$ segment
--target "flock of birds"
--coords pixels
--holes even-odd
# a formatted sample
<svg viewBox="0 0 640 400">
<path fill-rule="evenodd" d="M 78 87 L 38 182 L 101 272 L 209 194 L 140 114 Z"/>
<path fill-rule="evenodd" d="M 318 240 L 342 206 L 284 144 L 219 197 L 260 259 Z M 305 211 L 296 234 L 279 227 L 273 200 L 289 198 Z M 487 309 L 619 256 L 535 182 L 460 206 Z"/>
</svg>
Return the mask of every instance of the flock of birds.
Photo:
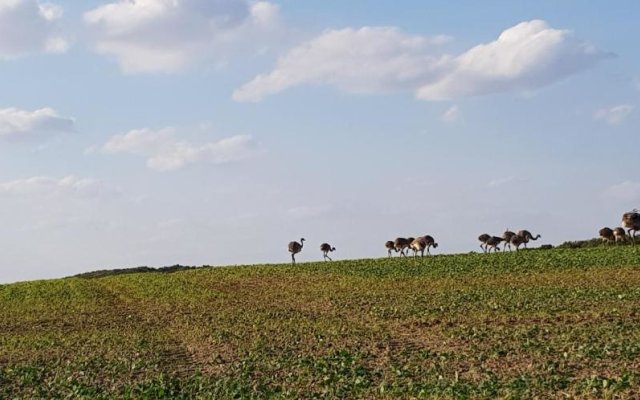
<svg viewBox="0 0 640 400">
<path fill-rule="evenodd" d="M 515 249 L 517 252 L 521 246 L 527 247 L 527 243 L 540 239 L 540 234 L 535 236 L 527 230 L 521 230 L 516 233 L 507 229 L 502 236 L 493 236 L 485 233 L 479 236 L 480 246 L 484 253 L 496 252 L 501 250 L 499 246 L 504 242 L 503 251 Z M 430 248 L 437 248 L 438 244 L 432 236 L 427 235 L 416 238 L 411 237 L 405 238 L 400 237 L 392 241 L 386 241 L 385 246 L 388 253 L 388 257 L 392 257 L 392 252 L 400 253 L 400 257 L 407 257 L 408 251 L 413 251 L 413 256 L 417 258 L 418 252 L 423 257 L 425 252 L 430 256 Z M 612 229 L 605 227 L 599 231 L 600 237 L 607 243 L 631 240 L 635 244 L 636 235 L 640 228 L 640 210 L 635 209 L 622 215 L 622 226 Z M 293 264 L 295 264 L 295 255 L 302 251 L 306 239 L 302 238 L 298 241 L 289 242 L 288 249 L 291 254 Z M 322 243 L 320 247 L 324 260 L 333 261 L 329 254 L 337 249 L 327 243 Z"/>
</svg>

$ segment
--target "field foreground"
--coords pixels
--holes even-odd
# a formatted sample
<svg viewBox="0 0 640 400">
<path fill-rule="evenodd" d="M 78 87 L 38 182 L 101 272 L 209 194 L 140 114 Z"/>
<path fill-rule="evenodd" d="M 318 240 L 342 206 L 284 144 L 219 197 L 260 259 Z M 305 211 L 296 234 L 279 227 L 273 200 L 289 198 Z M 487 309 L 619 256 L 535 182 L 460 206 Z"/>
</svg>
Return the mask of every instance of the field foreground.
<svg viewBox="0 0 640 400">
<path fill-rule="evenodd" d="M 529 398 L 640 398 L 640 246 L 537 251 L 492 255 L 471 254 L 412 259 L 385 259 L 287 265 L 197 269 L 183 272 L 121 275 L 94 279 L 71 278 L 0 286 L 0 398 L 68 397 L 115 398 Z"/>
</svg>

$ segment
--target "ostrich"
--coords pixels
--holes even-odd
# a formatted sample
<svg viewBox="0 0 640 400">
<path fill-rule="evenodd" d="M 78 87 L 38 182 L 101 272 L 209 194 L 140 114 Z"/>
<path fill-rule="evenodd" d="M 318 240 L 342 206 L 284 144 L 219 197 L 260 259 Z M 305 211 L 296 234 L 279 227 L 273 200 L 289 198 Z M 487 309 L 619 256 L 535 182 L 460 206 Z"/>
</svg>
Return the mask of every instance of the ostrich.
<svg viewBox="0 0 640 400">
<path fill-rule="evenodd" d="M 531 240 L 537 240 L 542 237 L 538 233 L 538 235 L 534 237 L 528 230 L 522 230 L 516 234 L 524 239 L 524 245 L 526 249 L 527 247 L 527 243 Z"/>
<path fill-rule="evenodd" d="M 614 232 L 613 230 L 607 227 L 603 228 L 599 230 L 599 235 L 602 240 L 606 243 L 610 243 L 615 241 L 615 237 Z"/>
<path fill-rule="evenodd" d="M 387 247 L 388 253 L 388 257 L 391 258 L 392 256 L 392 251 L 396 251 L 397 252 L 394 241 L 387 241 L 385 244 L 386 249 Z"/>
<path fill-rule="evenodd" d="M 485 243 L 485 249 L 486 247 L 488 253 L 492 252 L 491 251 L 491 248 L 493 248 L 495 252 L 499 251 L 499 244 L 504 240 L 500 237 L 494 236 L 491 236 Z"/>
<path fill-rule="evenodd" d="M 292 259 L 292 263 L 295 265 L 296 261 L 295 258 L 295 254 L 299 253 L 302 251 L 305 239 L 301 237 L 300 242 L 293 241 L 288 244 L 288 250 L 291 254 Z"/>
<path fill-rule="evenodd" d="M 627 236 L 625 231 L 622 227 L 618 227 L 613 230 L 614 238 L 615 236 L 615 241 L 616 243 L 620 241 L 621 242 L 625 242 L 627 238 Z"/>
<path fill-rule="evenodd" d="M 510 241 L 510 245 L 514 246 L 516 249 L 516 251 L 519 251 L 519 247 L 524 244 L 526 243 L 524 238 L 518 235 L 514 234 L 511 238 Z M 505 247 L 506 249 L 506 245 L 505 243 Z"/>
<path fill-rule="evenodd" d="M 323 253 L 324 260 L 328 259 L 331 261 L 332 261 L 331 257 L 328 256 L 328 253 L 331 252 L 335 251 L 336 249 L 337 248 L 333 247 L 327 243 L 323 243 L 320 247 L 320 249 Z"/>
<path fill-rule="evenodd" d="M 400 251 L 400 256 L 405 256 L 406 258 L 405 249 L 409 249 L 411 244 L 414 240 L 414 238 L 396 238 L 394 245 L 396 252 Z"/>
<path fill-rule="evenodd" d="M 634 209 L 633 211 L 625 213 L 622 218 L 622 223 L 623 227 L 627 228 L 627 233 L 629 237 L 633 244 L 635 244 L 635 240 L 636 234 L 640 229 L 640 210 Z M 633 232 L 633 235 L 630 233 Z"/>
<path fill-rule="evenodd" d="M 485 233 L 479 236 L 478 239 L 481 242 L 480 247 L 483 251 L 485 254 L 487 251 L 487 242 L 491 237 L 491 235 Z"/>
<path fill-rule="evenodd" d="M 429 235 L 425 235 L 425 236 L 417 238 L 411 242 L 410 247 L 414 252 L 414 257 L 416 257 L 418 252 L 420 252 L 422 257 L 424 256 L 424 252 L 426 248 L 426 250 L 428 255 L 430 255 L 430 250 L 429 252 L 430 247 L 437 248 L 438 246 L 433 237 Z"/>
<path fill-rule="evenodd" d="M 516 236 L 516 233 L 511 231 L 507 228 L 502 237 L 505 242 L 505 246 L 504 250 L 506 250 L 507 245 L 508 246 L 510 251 L 511 251 L 511 241 L 514 236 Z"/>
</svg>

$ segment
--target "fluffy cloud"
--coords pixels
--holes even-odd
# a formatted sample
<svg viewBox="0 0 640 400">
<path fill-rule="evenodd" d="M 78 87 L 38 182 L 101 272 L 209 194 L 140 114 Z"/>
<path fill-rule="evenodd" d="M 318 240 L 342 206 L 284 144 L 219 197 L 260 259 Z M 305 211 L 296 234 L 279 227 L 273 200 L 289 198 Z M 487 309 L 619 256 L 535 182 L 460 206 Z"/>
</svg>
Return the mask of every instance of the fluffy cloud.
<svg viewBox="0 0 640 400">
<path fill-rule="evenodd" d="M 605 196 L 613 199 L 625 202 L 635 202 L 640 201 L 640 182 L 626 181 L 621 183 L 613 185 L 605 191 Z"/>
<path fill-rule="evenodd" d="M 412 88 L 433 76 L 435 72 L 444 61 L 442 57 L 430 55 L 429 49 L 449 40 L 442 36 L 431 38 L 407 34 L 394 27 L 366 27 L 359 29 L 328 30 L 316 38 L 291 50 L 278 60 L 276 68 L 271 73 L 260 75 L 234 92 L 233 99 L 240 101 L 258 101 L 265 97 L 282 91 L 290 87 L 305 84 L 324 84 L 334 86 L 351 93 L 372 93 Z"/>
<path fill-rule="evenodd" d="M 534 90 L 553 83 L 592 66 L 609 55 L 574 37 L 570 31 L 553 29 L 543 21 L 534 20 L 521 23 L 502 32 L 496 41 L 476 46 L 457 56 L 444 54 L 434 44 L 442 43 L 444 37 L 431 38 L 407 34 L 395 28 L 369 28 L 326 31 L 316 38 L 291 50 L 280 59 L 272 72 L 260 75 L 237 90 L 232 97 L 239 101 L 258 101 L 268 95 L 274 94 L 293 86 L 305 84 L 322 84 L 334 86 L 347 92 L 360 93 L 382 92 L 392 90 L 410 90 L 415 92 L 417 98 L 425 100 L 443 100 L 501 92 Z"/>
<path fill-rule="evenodd" d="M 88 178 L 81 178 L 74 176 L 67 176 L 60 179 L 42 176 L 38 176 L 16 180 L 0 183 L 0 194 L 11 195 L 20 195 L 24 196 L 33 195 L 43 196 L 58 195 L 62 194 L 67 195 L 92 196 L 107 193 L 114 193 L 119 191 L 115 188 L 110 187 L 99 180 Z"/>
<path fill-rule="evenodd" d="M 61 7 L 50 3 L 39 3 L 34 0 L 0 0 L 0 58 L 8 59 L 39 52 L 58 53 L 66 51 L 69 46 L 69 42 L 59 31 L 56 21 L 61 18 L 63 11 Z"/>
<path fill-rule="evenodd" d="M 15 108 L 0 109 L 0 138 L 29 138 L 48 134 L 74 132 L 75 128 L 74 119 L 60 116 L 55 110 L 47 107 L 33 111 L 29 111 Z"/>
<path fill-rule="evenodd" d="M 159 171 L 167 171 L 180 169 L 186 165 L 201 162 L 207 162 L 215 164 L 225 164 L 239 161 L 249 158 L 257 153 L 258 149 L 251 137 L 246 135 L 238 135 L 222 139 L 216 142 L 210 142 L 199 145 L 177 140 L 175 128 L 166 128 L 159 130 L 145 129 L 131 130 L 127 133 L 113 136 L 101 149 L 106 153 L 127 153 L 147 157 L 147 167 Z"/>
<path fill-rule="evenodd" d="M 236 44 L 251 35 L 253 39 L 277 26 L 279 16 L 278 7 L 265 1 L 251 2 L 244 0 L 119 0 L 96 8 L 84 14 L 85 23 L 93 30 L 96 42 L 95 47 L 97 52 L 115 57 L 123 70 L 130 73 L 143 72 L 177 72 L 198 59 L 217 55 L 226 45 Z"/>
<path fill-rule="evenodd" d="M 622 104 L 624 105 L 619 105 L 608 108 L 603 108 L 596 111 L 593 116 L 595 120 L 600 120 L 605 122 L 611 125 L 618 125 L 624 122 L 628 116 L 632 113 L 635 107 L 631 105 L 627 104 Z"/>
</svg>

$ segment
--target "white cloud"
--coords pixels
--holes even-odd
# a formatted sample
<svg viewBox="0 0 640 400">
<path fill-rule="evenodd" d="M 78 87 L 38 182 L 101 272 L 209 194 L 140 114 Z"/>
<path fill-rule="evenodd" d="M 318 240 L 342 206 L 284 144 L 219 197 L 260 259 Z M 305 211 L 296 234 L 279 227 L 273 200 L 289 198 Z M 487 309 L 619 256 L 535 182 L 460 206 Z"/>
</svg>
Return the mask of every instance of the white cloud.
<svg viewBox="0 0 640 400">
<path fill-rule="evenodd" d="M 447 123 L 453 123 L 459 120 L 460 116 L 460 111 L 458 106 L 457 105 L 453 105 L 444 112 L 442 116 L 442 120 Z"/>
<path fill-rule="evenodd" d="M 126 133 L 113 136 L 101 149 L 106 153 L 127 153 L 147 157 L 147 167 L 159 171 L 165 171 L 176 170 L 193 163 L 206 162 L 217 164 L 225 164 L 244 160 L 253 156 L 260 150 L 249 135 L 238 135 L 222 139 L 218 141 L 196 145 L 186 141 L 181 141 L 176 138 L 176 128 L 167 128 L 156 130 L 145 128 L 130 131 Z"/>
<path fill-rule="evenodd" d="M 0 109 L 0 138 L 26 138 L 50 134 L 75 132 L 75 124 L 73 118 L 63 117 L 51 108 L 47 107 L 33 111 L 24 110 L 16 108 L 10 108 Z"/>
<path fill-rule="evenodd" d="M 409 90 L 415 92 L 417 98 L 425 100 L 443 100 L 501 92 L 534 90 L 546 86 L 594 65 L 600 60 L 610 56 L 591 45 L 575 38 L 570 31 L 553 29 L 543 21 L 534 20 L 521 23 L 506 30 L 493 42 L 476 46 L 457 56 L 444 54 L 437 44 L 447 41 L 442 36 L 433 38 L 407 34 L 394 27 L 370 27 L 326 31 L 314 39 L 292 49 L 279 59 L 273 71 L 259 75 L 234 92 L 234 99 L 240 101 L 256 101 L 294 86 L 306 84 L 329 85 L 351 93 L 373 93 L 397 90 Z"/>
<path fill-rule="evenodd" d="M 327 30 L 312 40 L 292 49 L 278 60 L 276 68 L 272 72 L 260 75 L 234 92 L 233 99 L 240 101 L 256 101 L 294 86 L 305 84 L 324 84 L 334 86 L 351 93 L 372 93 L 413 88 L 419 83 L 432 76 L 443 60 L 440 56 L 430 55 L 428 49 L 446 41 L 443 36 L 432 38 L 407 34 L 394 27 L 365 27 L 358 29 Z"/>
<path fill-rule="evenodd" d="M 506 30 L 493 42 L 476 46 L 453 59 L 446 73 L 433 82 L 429 82 L 418 89 L 416 97 L 426 100 L 442 100 L 510 91 L 524 91 L 533 90 L 546 86 L 594 65 L 600 60 L 610 56 L 591 45 L 575 38 L 570 31 L 553 29 L 546 22 L 539 20 L 525 21 Z"/>
<path fill-rule="evenodd" d="M 616 200 L 627 202 L 640 202 L 640 182 L 626 181 L 621 183 L 613 185 L 605 190 L 605 196 Z"/>
<path fill-rule="evenodd" d="M 593 116 L 595 120 L 601 120 L 611 125 L 618 125 L 624 122 L 627 118 L 634 110 L 634 106 L 627 104 L 623 104 L 607 108 L 603 108 L 596 111 Z"/>
<path fill-rule="evenodd" d="M 69 46 L 69 40 L 59 32 L 58 21 L 62 16 L 63 10 L 60 6 L 50 3 L 39 3 L 34 0 L 0 0 L 0 59 L 10 59 L 30 54 L 43 52 L 50 53 L 58 53 L 65 52 Z"/>
<path fill-rule="evenodd" d="M 103 5 L 85 13 L 84 18 L 86 24 L 92 29 L 95 39 L 95 49 L 99 53 L 115 57 L 123 71 L 130 73 L 147 72 L 177 72 L 199 59 L 210 57 L 223 58 L 220 54 L 224 48 L 237 45 L 249 36 L 255 45 L 265 33 L 271 31 L 278 25 L 279 15 L 278 6 L 265 1 L 251 2 L 244 0 L 120 0 Z"/>
<path fill-rule="evenodd" d="M 81 178 L 71 175 L 61 178 L 54 178 L 43 176 L 39 176 L 5 182 L 0 184 L 0 194 L 25 196 L 34 195 L 40 196 L 63 195 L 93 196 L 108 193 L 117 193 L 119 190 L 105 184 L 99 180 L 91 178 Z"/>
</svg>

